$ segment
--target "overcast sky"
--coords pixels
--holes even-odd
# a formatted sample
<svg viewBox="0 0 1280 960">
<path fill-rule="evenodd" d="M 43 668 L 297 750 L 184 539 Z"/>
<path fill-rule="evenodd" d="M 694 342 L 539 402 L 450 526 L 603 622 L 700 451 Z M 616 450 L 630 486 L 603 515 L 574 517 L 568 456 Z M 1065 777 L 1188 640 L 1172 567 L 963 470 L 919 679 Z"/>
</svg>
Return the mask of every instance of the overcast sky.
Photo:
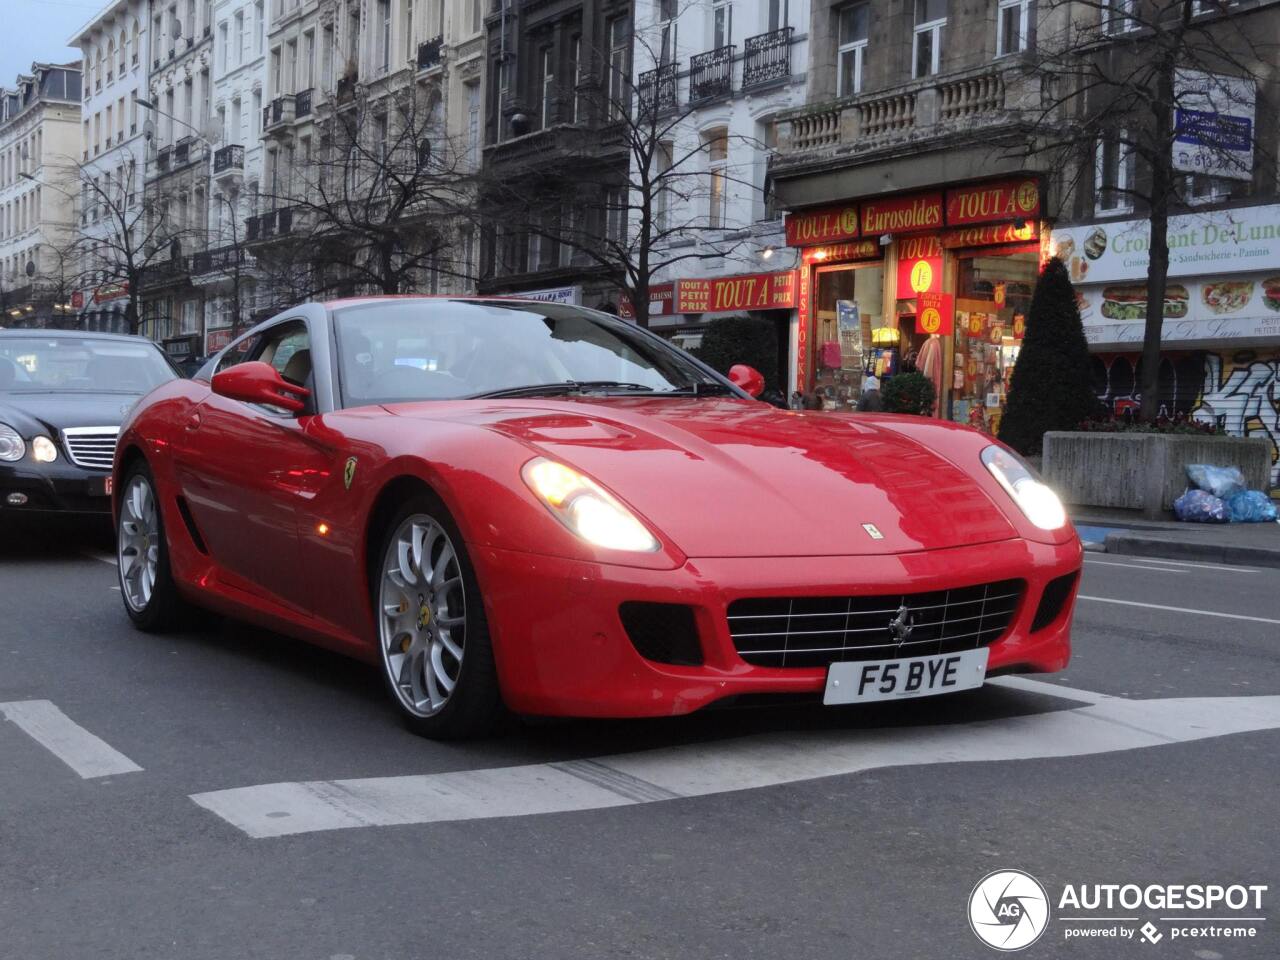
<svg viewBox="0 0 1280 960">
<path fill-rule="evenodd" d="M 0 0 L 0 85 L 12 88 L 19 73 L 29 73 L 32 62 L 64 62 L 79 58 L 79 51 L 65 47 L 66 40 L 107 4 L 105 0 Z"/>
</svg>

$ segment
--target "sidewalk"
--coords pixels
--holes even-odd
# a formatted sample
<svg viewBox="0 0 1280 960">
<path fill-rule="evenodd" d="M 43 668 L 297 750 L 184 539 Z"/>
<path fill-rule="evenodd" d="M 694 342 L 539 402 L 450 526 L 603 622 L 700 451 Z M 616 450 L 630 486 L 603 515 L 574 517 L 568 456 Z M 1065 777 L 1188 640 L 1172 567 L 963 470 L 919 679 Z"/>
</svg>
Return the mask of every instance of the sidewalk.
<svg viewBox="0 0 1280 960">
<path fill-rule="evenodd" d="M 1129 555 L 1280 568 L 1280 523 L 1230 524 L 1201 524 L 1172 521 L 1152 521 L 1134 517 L 1127 511 L 1080 507 L 1071 511 L 1073 520 L 1087 550 Z"/>
</svg>

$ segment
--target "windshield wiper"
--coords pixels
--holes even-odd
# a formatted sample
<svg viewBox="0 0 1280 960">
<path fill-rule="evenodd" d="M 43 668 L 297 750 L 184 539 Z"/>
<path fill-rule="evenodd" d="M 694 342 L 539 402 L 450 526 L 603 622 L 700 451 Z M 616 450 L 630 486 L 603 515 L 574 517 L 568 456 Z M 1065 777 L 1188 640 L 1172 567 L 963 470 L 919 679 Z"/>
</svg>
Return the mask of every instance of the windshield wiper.
<svg viewBox="0 0 1280 960">
<path fill-rule="evenodd" d="M 653 388 L 642 384 L 608 380 L 581 381 L 568 380 L 552 383 L 533 384 L 506 388 L 472 395 L 466 399 L 484 399 L 514 397 L 552 396 L 557 395 L 618 392 L 622 393 L 643 392 L 649 393 L 654 392 Z"/>
<path fill-rule="evenodd" d="M 689 386 L 667 391 L 663 391 L 661 395 L 668 396 L 688 396 L 695 397 L 735 395 L 731 388 L 723 384 L 712 381 L 694 382 Z"/>
</svg>

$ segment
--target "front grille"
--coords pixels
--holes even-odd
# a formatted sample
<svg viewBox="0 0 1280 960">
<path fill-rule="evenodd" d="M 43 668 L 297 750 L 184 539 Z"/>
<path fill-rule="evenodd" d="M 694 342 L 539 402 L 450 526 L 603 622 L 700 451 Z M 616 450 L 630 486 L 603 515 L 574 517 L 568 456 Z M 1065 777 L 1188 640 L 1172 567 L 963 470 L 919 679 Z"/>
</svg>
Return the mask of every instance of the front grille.
<svg viewBox="0 0 1280 960">
<path fill-rule="evenodd" d="M 1014 617 L 1025 586 L 1023 580 L 1012 580 L 924 593 L 868 596 L 751 598 L 733 601 L 728 608 L 729 630 L 739 655 L 749 664 L 772 667 L 822 667 L 832 662 L 896 658 L 955 652 L 990 644 L 1004 634 Z"/>
<path fill-rule="evenodd" d="M 117 427 L 78 427 L 63 429 L 63 438 L 68 456 L 72 462 L 81 467 L 93 469 L 111 469 L 119 431 Z"/>
</svg>

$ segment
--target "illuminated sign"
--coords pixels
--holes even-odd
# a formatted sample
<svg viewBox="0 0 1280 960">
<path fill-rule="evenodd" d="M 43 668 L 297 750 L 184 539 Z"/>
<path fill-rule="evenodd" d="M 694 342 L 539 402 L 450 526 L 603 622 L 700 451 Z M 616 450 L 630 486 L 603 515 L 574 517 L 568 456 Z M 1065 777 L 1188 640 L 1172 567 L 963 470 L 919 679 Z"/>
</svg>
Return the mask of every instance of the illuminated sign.
<svg viewBox="0 0 1280 960">
<path fill-rule="evenodd" d="M 897 243 L 898 269 L 897 298 L 912 299 L 925 292 L 934 292 L 941 289 L 942 262 L 942 247 L 936 235 L 905 237 Z"/>
<path fill-rule="evenodd" d="M 796 271 L 732 276 L 723 278 L 692 280 L 680 280 L 675 284 L 676 313 L 712 313 L 739 310 L 792 309 L 796 302 Z"/>
<path fill-rule="evenodd" d="M 943 197 L 941 192 L 924 193 L 863 202 L 861 206 L 861 217 L 863 233 L 867 235 L 925 230 L 943 226 Z"/>
<path fill-rule="evenodd" d="M 851 203 L 845 205 L 787 214 L 784 223 L 786 242 L 787 246 L 809 246 L 839 242 L 859 237 L 859 220 L 857 204 Z"/>
<path fill-rule="evenodd" d="M 954 329 L 954 300 L 950 293 L 921 293 L 917 299 L 917 311 L 915 324 L 917 332 L 925 334 L 950 335 Z"/>
<path fill-rule="evenodd" d="M 1036 179 L 1024 177 L 953 188 L 946 191 L 946 221 L 949 226 L 955 226 L 1011 220 L 1038 218 L 1042 209 L 1039 184 Z"/>
</svg>

